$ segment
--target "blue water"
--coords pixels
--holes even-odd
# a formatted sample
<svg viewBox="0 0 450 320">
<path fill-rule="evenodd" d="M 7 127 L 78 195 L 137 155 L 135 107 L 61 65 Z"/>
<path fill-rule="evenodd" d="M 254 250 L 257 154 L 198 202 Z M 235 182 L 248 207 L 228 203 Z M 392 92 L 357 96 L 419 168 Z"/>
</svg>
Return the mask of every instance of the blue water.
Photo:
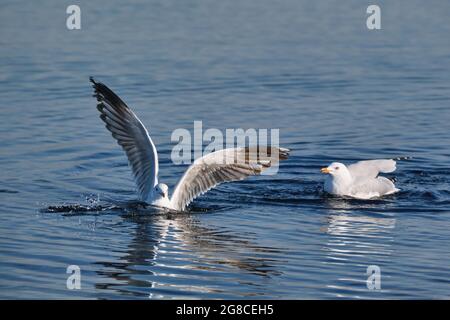
<svg viewBox="0 0 450 320">
<path fill-rule="evenodd" d="M 67 1 L 2 2 L 0 13 L 0 252 L 0 298 L 89 299 L 253 298 L 312 299 L 356 298 L 377 299 L 450 298 L 450 138 L 450 30 L 448 1 L 378 1 L 382 11 L 382 30 L 368 31 L 365 22 L 367 4 L 357 1 L 237 1 L 140 1 L 130 5 L 118 0 L 96 5 L 90 1 L 77 1 L 82 10 L 82 30 L 68 31 L 65 25 Z M 160 155 L 160 178 L 172 188 L 187 166 L 174 166 L 169 157 L 175 144 L 169 139 L 174 128 L 193 129 L 193 120 L 203 120 L 203 128 L 280 128 L 280 145 L 293 149 L 290 158 L 283 163 L 277 176 L 255 177 L 242 182 L 223 185 L 195 201 L 189 214 L 168 215 L 136 207 L 133 181 L 124 154 L 101 123 L 88 79 L 91 75 L 113 88 L 136 112 L 149 129 Z M 318 170 L 335 159 L 347 163 L 357 160 L 411 155 L 412 160 L 399 162 L 395 176 L 401 193 L 373 201 L 342 200 L 326 196 L 322 191 L 323 177 Z M 66 289 L 67 265 L 78 265 L 81 270 L 81 290 Z M 370 264 L 381 267 L 381 290 L 368 290 L 366 269 Z"/>
</svg>

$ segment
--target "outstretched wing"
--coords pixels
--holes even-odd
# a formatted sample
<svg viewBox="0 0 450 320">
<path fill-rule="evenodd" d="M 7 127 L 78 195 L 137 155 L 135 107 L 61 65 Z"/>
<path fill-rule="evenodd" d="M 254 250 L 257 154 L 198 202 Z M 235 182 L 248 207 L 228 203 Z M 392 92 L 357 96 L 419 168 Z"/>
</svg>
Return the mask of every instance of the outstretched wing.
<svg viewBox="0 0 450 320">
<path fill-rule="evenodd" d="M 193 199 L 221 183 L 242 180 L 251 175 L 259 175 L 264 170 L 272 166 L 282 160 L 287 159 L 289 154 L 289 149 L 270 147 L 244 147 L 225 149 L 211 153 L 196 160 L 188 169 L 178 183 L 171 199 L 171 203 L 174 209 L 182 211 L 186 208 Z"/>
<path fill-rule="evenodd" d="M 156 149 L 146 129 L 142 123 L 127 105 L 111 90 L 101 82 L 96 82 L 91 76 L 90 80 L 93 84 L 95 91 L 94 95 L 98 101 L 97 108 L 101 113 L 100 118 L 105 122 L 106 127 L 124 150 L 128 158 L 129 163 L 133 172 L 139 195 L 141 200 L 145 201 L 153 188 L 157 184 L 158 166 L 158 158 Z"/>
<path fill-rule="evenodd" d="M 372 160 L 362 161 L 349 165 L 348 169 L 354 179 L 369 178 L 376 178 L 380 172 L 384 173 L 388 173 L 392 172 L 396 170 L 396 161 L 392 159 L 382 159 L 380 160 Z"/>
</svg>

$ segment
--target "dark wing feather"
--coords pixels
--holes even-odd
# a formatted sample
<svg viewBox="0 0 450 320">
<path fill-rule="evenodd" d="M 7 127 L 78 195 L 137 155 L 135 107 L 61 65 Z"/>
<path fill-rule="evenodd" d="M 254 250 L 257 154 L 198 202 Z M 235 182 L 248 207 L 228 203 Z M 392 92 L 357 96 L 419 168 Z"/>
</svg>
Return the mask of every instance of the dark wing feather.
<svg viewBox="0 0 450 320">
<path fill-rule="evenodd" d="M 123 149 L 127 155 L 130 166 L 133 172 L 140 199 L 145 202 L 154 187 L 157 183 L 158 167 L 158 158 L 156 149 L 146 129 L 142 123 L 129 107 L 111 90 L 101 82 L 96 82 L 91 76 L 90 80 L 93 84 L 95 91 L 94 95 L 98 100 L 97 108 L 101 113 L 100 117 L 112 135 Z"/>
</svg>

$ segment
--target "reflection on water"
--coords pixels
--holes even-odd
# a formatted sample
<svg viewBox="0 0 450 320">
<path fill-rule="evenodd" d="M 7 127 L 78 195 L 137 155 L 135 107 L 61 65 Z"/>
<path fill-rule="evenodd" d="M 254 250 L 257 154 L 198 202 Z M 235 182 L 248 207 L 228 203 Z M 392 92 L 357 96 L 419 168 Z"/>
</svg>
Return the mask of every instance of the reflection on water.
<svg viewBox="0 0 450 320">
<path fill-rule="evenodd" d="M 391 244 L 395 227 L 395 218 L 382 218 L 363 216 L 352 216 L 345 213 L 339 214 L 328 216 L 328 222 L 327 233 L 331 235 L 330 239 L 327 244 L 328 252 L 328 258 L 334 263 L 345 263 L 348 259 L 346 258 L 359 257 L 363 258 L 376 255 L 390 255 L 392 251 Z M 384 241 L 376 241 L 381 239 Z"/>
<path fill-rule="evenodd" d="M 211 272 L 221 278 L 225 274 L 230 280 L 233 272 L 252 274 L 261 277 L 273 277 L 281 275 L 276 266 L 281 262 L 269 257 L 283 252 L 279 249 L 257 246 L 250 241 L 239 235 L 233 234 L 219 228 L 215 229 L 202 226 L 195 215 L 170 215 L 153 211 L 131 211 L 121 214 L 124 223 L 130 223 L 134 225 L 131 232 L 131 240 L 122 256 L 115 262 L 100 261 L 94 263 L 103 266 L 98 272 L 99 276 L 108 278 L 107 281 L 100 282 L 95 285 L 97 289 L 119 292 L 125 296 L 148 296 L 152 298 L 168 298 L 186 295 L 189 291 L 221 295 L 224 291 L 215 284 L 209 284 L 208 278 Z M 258 286 L 258 283 L 250 282 L 246 285 Z M 254 292 L 242 293 L 251 297 Z"/>
<path fill-rule="evenodd" d="M 395 218 L 380 218 L 364 216 L 358 217 L 350 216 L 345 212 L 341 213 L 337 213 L 328 217 L 329 224 L 327 230 L 328 233 L 342 240 L 346 237 L 357 237 L 358 235 L 370 238 L 373 237 L 378 237 L 387 232 L 387 229 L 395 229 Z M 388 230 L 389 232 L 393 232 L 395 230 Z"/>
<path fill-rule="evenodd" d="M 380 203 L 376 204 L 365 201 L 357 201 L 357 206 L 352 206 L 353 200 L 328 199 L 329 213 L 327 217 L 327 225 L 324 231 L 330 236 L 324 248 L 326 256 L 326 264 L 335 266 L 339 269 L 344 268 L 341 272 L 336 272 L 336 278 L 333 284 L 328 284 L 327 288 L 333 292 L 337 292 L 335 296 L 343 298 L 349 294 L 349 288 L 353 288 L 350 296 L 356 298 L 367 297 L 366 281 L 368 276 L 365 272 L 370 265 L 377 265 L 384 272 L 383 268 L 393 253 L 392 245 L 394 240 L 396 220 L 394 214 L 371 213 L 355 214 L 354 210 L 359 206 L 363 206 L 367 209 L 379 207 Z M 360 272 L 348 272 L 349 266 Z M 382 288 L 381 293 L 386 294 L 390 291 Z"/>
</svg>

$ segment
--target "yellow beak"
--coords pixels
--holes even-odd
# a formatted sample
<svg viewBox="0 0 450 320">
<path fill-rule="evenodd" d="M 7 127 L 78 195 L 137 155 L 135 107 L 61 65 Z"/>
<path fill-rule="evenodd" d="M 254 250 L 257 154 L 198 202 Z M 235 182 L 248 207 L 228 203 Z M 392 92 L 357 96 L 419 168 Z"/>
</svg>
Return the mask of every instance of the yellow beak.
<svg viewBox="0 0 450 320">
<path fill-rule="evenodd" d="M 331 171 L 327 168 L 321 168 L 321 172 L 325 174 L 329 174 L 330 172 Z"/>
</svg>

